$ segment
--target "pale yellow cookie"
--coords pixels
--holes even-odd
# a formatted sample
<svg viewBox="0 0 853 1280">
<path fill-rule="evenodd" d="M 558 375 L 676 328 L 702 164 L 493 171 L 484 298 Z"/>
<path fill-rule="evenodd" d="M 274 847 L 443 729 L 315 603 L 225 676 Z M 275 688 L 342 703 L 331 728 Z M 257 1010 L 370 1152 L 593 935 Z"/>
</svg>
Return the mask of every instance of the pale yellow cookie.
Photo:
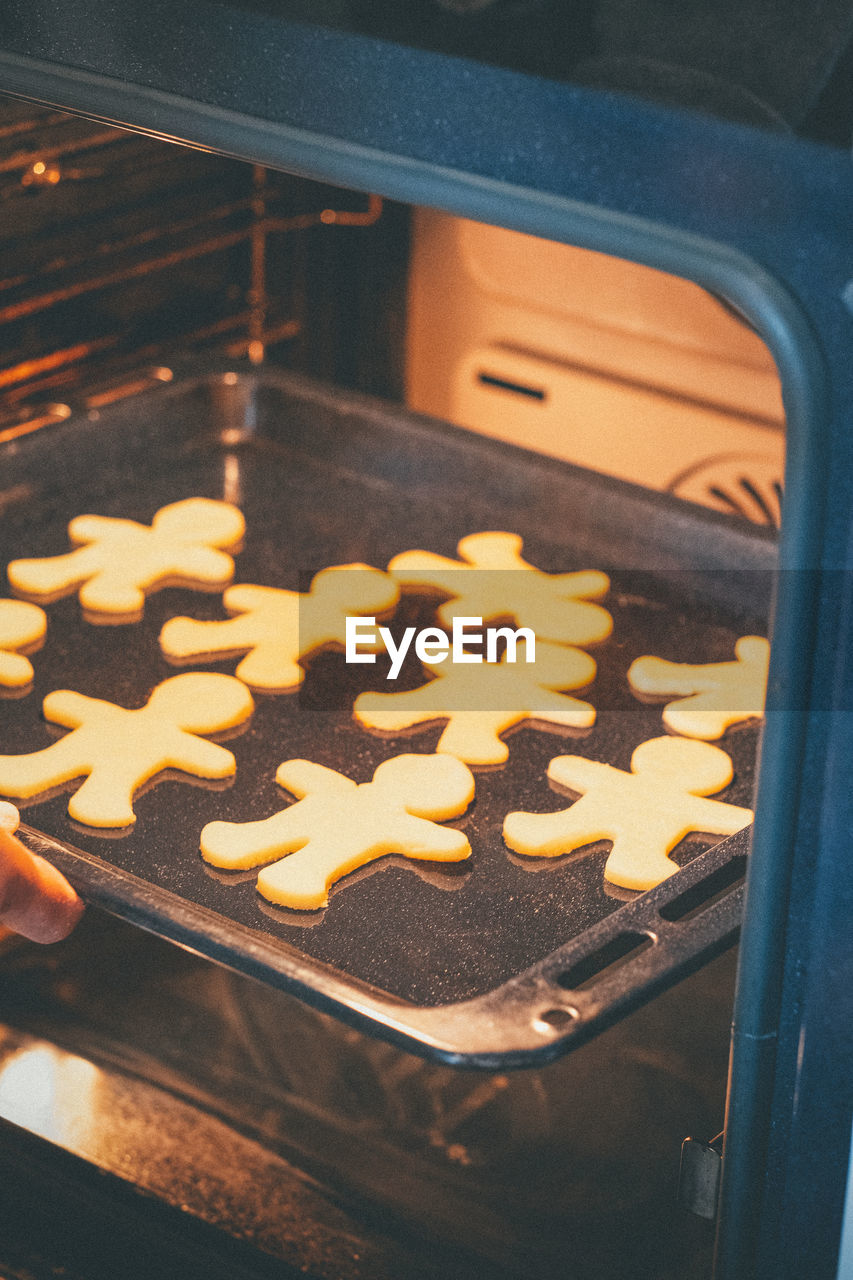
<svg viewBox="0 0 853 1280">
<path fill-rule="evenodd" d="M 7 801 L 0 801 L 0 829 L 12 834 L 17 830 L 20 824 L 20 813 L 16 806 Z"/>
<path fill-rule="evenodd" d="M 541 639 L 573 645 L 585 645 L 606 639 L 612 631 L 612 617 L 603 607 L 589 602 L 607 593 L 610 579 L 602 572 L 590 571 L 548 574 L 527 563 L 521 556 L 522 538 L 516 534 L 494 531 L 469 535 L 458 542 L 459 561 L 424 551 L 408 551 L 393 558 L 387 567 L 401 585 L 446 593 L 452 597 L 438 609 L 438 618 L 448 627 L 455 617 L 480 617 L 485 622 L 500 618 L 512 618 L 518 626 L 529 626 Z"/>
<path fill-rule="evenodd" d="M 456 862 L 470 857 L 470 844 L 461 831 L 436 825 L 441 821 L 462 815 L 474 796 L 474 780 L 468 768 L 458 760 L 444 756 L 404 754 L 385 761 L 375 770 L 372 782 L 359 785 L 338 772 L 306 760 L 288 760 L 279 766 L 275 781 L 298 798 L 298 802 L 264 820 L 244 823 L 212 822 L 201 831 L 201 855 L 215 867 L 240 870 L 272 862 L 258 875 L 257 890 L 276 905 L 308 910 L 327 906 L 330 886 L 341 877 L 371 861 L 392 853 L 415 859 Z"/>
<path fill-rule="evenodd" d="M 169 678 L 155 687 L 146 705 L 134 711 L 69 690 L 54 691 L 45 697 L 42 709 L 47 720 L 73 730 L 43 750 L 21 755 L 0 755 L 0 793 L 20 799 L 31 798 L 75 779 L 86 778 L 69 802 L 68 814 L 81 823 L 98 828 L 128 827 L 136 820 L 131 801 L 137 789 L 161 771 L 175 768 L 205 779 L 229 778 L 236 770 L 233 753 L 196 735 L 216 733 L 244 722 L 253 710 L 252 698 L 244 684 L 230 676 L 212 673 L 188 673 Z"/>
<path fill-rule="evenodd" d="M 345 644 L 346 616 L 384 614 L 396 604 L 400 589 L 388 574 L 360 563 L 329 567 L 316 574 L 307 593 L 254 585 L 235 585 L 224 592 L 223 605 L 234 616 L 224 621 L 200 621 L 185 617 L 172 618 L 161 630 L 160 645 L 166 657 L 175 661 L 247 653 L 234 673 L 250 687 L 271 692 L 284 692 L 299 687 L 305 674 L 298 660 L 325 646 Z"/>
<path fill-rule="evenodd" d="M 23 601 L 2 599 L 0 603 L 0 686 L 11 688 L 25 688 L 33 679 L 34 674 L 32 664 L 19 650 L 38 645 L 46 633 L 47 620 L 44 611 L 37 606 Z"/>
<path fill-rule="evenodd" d="M 144 609 L 145 594 L 173 582 L 209 590 L 224 586 L 233 577 L 234 561 L 223 548 L 235 549 L 244 535 L 244 519 L 238 508 L 224 501 L 193 497 L 160 508 L 149 527 L 130 520 L 92 515 L 77 516 L 68 526 L 69 538 L 78 548 L 67 554 L 47 558 L 16 560 L 8 565 L 8 579 L 17 592 L 46 602 L 72 593 L 79 587 L 80 604 L 88 614 L 116 621 L 135 621 Z"/>
<path fill-rule="evenodd" d="M 704 664 L 676 663 L 650 656 L 635 659 L 628 671 L 628 681 L 634 691 L 643 695 L 684 695 L 663 707 L 663 722 L 674 732 L 689 737 L 708 740 L 721 738 L 729 727 L 764 716 L 770 651 L 769 641 L 759 636 L 743 636 L 735 643 L 735 661 Z"/>
<path fill-rule="evenodd" d="M 643 742 L 633 753 L 630 773 L 578 756 L 558 756 L 549 763 L 548 778 L 581 796 L 570 808 L 552 813 L 512 812 L 505 819 L 503 833 L 508 847 L 521 854 L 539 857 L 558 856 L 604 839 L 614 842 L 603 875 L 613 884 L 632 890 L 648 890 L 679 869 L 667 855 L 686 835 L 695 832 L 730 836 L 753 820 L 752 810 L 705 798 L 725 788 L 734 776 L 731 759 L 724 751 L 707 743 L 665 736 Z"/>
<path fill-rule="evenodd" d="M 355 719 L 367 728 L 393 732 L 443 718 L 448 722 L 435 750 L 455 756 L 469 764 L 486 765 L 505 763 L 509 752 L 500 735 L 514 726 L 530 720 L 536 728 L 560 727 L 589 728 L 596 722 L 594 706 L 557 691 L 584 687 L 595 677 L 596 662 L 581 650 L 537 641 L 535 663 L 506 661 L 468 665 L 449 664 L 444 666 L 424 664 L 436 678 L 412 692 L 366 692 L 359 695 L 354 704 Z"/>
</svg>

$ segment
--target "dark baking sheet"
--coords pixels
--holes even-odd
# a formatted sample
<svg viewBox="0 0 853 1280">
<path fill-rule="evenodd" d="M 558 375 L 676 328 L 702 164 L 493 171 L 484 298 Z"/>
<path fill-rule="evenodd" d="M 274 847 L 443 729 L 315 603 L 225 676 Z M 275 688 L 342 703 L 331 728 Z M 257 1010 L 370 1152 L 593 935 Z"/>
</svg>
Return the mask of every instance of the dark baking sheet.
<svg viewBox="0 0 853 1280">
<path fill-rule="evenodd" d="M 149 521 L 158 507 L 187 496 L 225 497 L 243 508 L 248 529 L 235 580 L 297 589 L 322 566 L 361 560 L 383 568 L 395 553 L 418 546 L 452 556 L 460 536 L 482 529 L 507 528 L 523 535 L 528 559 L 550 572 L 599 567 L 612 573 L 613 637 L 593 650 L 600 670 L 589 696 L 600 714 L 592 732 L 568 737 L 524 727 L 511 734 L 508 765 L 477 773 L 476 802 L 461 821 L 474 849 L 469 862 L 446 868 L 387 858 L 341 881 L 324 913 L 287 913 L 259 898 L 252 873 L 216 873 L 198 855 L 198 834 L 207 820 L 264 817 L 284 805 L 274 773 L 282 759 L 305 756 L 366 782 L 379 762 L 403 750 L 432 751 L 440 731 L 436 726 L 389 738 L 357 727 L 339 690 L 385 685 L 381 667 L 348 669 L 342 655 L 326 654 L 312 662 L 303 695 L 259 696 L 249 727 L 228 741 L 237 759 L 237 779 L 223 787 L 168 777 L 136 799 L 137 824 L 128 834 L 108 837 L 76 825 L 66 815 L 67 792 L 23 807 L 26 839 L 53 856 L 87 897 L 144 926 L 442 1058 L 492 1066 L 537 1060 L 579 1041 L 732 941 L 737 925 L 745 837 L 717 843 L 685 840 L 675 855 L 686 870 L 641 896 L 604 885 L 605 848 L 555 859 L 524 859 L 508 853 L 500 834 L 508 810 L 565 807 L 544 776 L 551 756 L 570 750 L 626 768 L 635 745 L 662 732 L 659 707 L 635 701 L 623 679 L 632 659 L 646 652 L 693 662 L 729 659 L 737 634 L 763 630 L 774 550 L 771 539 L 710 513 L 285 374 L 210 370 L 6 445 L 0 499 L 0 555 L 8 559 L 65 551 L 67 521 L 85 511 Z M 36 656 L 33 692 L 0 702 L 5 752 L 35 751 L 53 739 L 39 713 L 44 694 L 62 686 L 136 707 L 175 669 L 161 657 L 156 637 L 174 614 L 222 618 L 221 598 L 170 587 L 149 597 L 141 624 L 95 627 L 82 620 L 76 596 L 50 604 L 47 642 Z M 750 804 L 757 730 L 747 726 L 726 736 L 737 774 L 724 799 Z M 204 666 L 231 672 L 234 659 Z M 328 710 L 330 688 L 344 709 Z"/>
</svg>

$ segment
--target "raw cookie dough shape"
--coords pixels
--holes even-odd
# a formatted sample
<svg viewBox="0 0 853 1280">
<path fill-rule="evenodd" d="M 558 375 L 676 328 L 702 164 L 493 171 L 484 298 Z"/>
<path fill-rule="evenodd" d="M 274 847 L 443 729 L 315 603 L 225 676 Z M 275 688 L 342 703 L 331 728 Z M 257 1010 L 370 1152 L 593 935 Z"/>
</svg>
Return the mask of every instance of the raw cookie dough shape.
<svg viewBox="0 0 853 1280">
<path fill-rule="evenodd" d="M 254 585 L 234 585 L 222 596 L 225 609 L 234 616 L 224 621 L 200 621 L 185 617 L 172 618 L 162 629 L 159 642 L 166 657 L 176 661 L 244 652 L 248 655 L 238 664 L 235 674 L 252 688 L 273 692 L 293 690 L 302 683 L 305 673 L 297 660 L 324 646 L 344 644 L 346 615 L 384 614 L 398 602 L 399 587 L 387 573 L 359 563 L 329 567 L 316 574 L 307 593 Z"/>
<path fill-rule="evenodd" d="M 452 597 L 437 610 L 442 625 L 450 626 L 455 616 L 481 617 L 485 623 L 500 618 L 512 618 L 517 626 L 528 626 L 543 640 L 582 646 L 606 639 L 612 631 L 612 618 L 607 610 L 583 597 L 599 598 L 609 590 L 609 578 L 600 571 L 589 571 L 548 574 L 527 563 L 521 556 L 522 537 L 508 532 L 480 532 L 461 539 L 457 548 L 461 561 L 424 551 L 409 551 L 393 557 L 388 569 L 402 586 L 446 592 Z M 515 570 L 517 578 L 509 576 Z"/>
<path fill-rule="evenodd" d="M 7 801 L 0 801 L 0 829 L 12 834 L 16 832 L 20 824 L 20 814 L 16 806 Z"/>
<path fill-rule="evenodd" d="M 632 890 L 647 890 L 676 872 L 679 866 L 666 855 L 690 832 L 732 835 L 752 822 L 752 810 L 705 798 L 724 788 L 734 776 L 731 759 L 724 751 L 705 742 L 663 736 L 641 743 L 632 754 L 630 773 L 578 756 L 558 756 L 549 763 L 547 777 L 581 795 L 568 809 L 546 814 L 514 812 L 506 816 L 503 832 L 508 847 L 521 854 L 540 857 L 559 856 L 600 840 L 614 841 L 603 875 L 613 884 Z"/>
<path fill-rule="evenodd" d="M 27 658 L 17 651 L 23 648 L 39 644 L 46 632 L 47 620 L 44 611 L 36 605 L 21 601 L 2 599 L 0 603 L 0 686 L 7 688 L 24 689 L 33 679 L 34 674 L 32 665 Z"/>
<path fill-rule="evenodd" d="M 759 636 L 743 636 L 736 641 L 734 661 L 705 664 L 675 663 L 649 655 L 636 659 L 629 668 L 628 679 L 632 689 L 641 695 L 686 695 L 664 706 L 663 722 L 674 732 L 687 737 L 709 740 L 721 738 L 729 727 L 763 716 L 765 704 L 770 650 L 769 641 Z"/>
<path fill-rule="evenodd" d="M 24 800 L 84 776 L 85 780 L 69 801 L 68 812 L 73 819 L 92 827 L 117 828 L 131 825 L 135 820 L 132 802 L 137 788 L 160 772 L 174 767 L 204 779 L 223 779 L 235 773 L 235 757 L 225 748 L 195 735 L 215 733 L 242 723 L 253 712 L 253 701 L 244 684 L 230 676 L 213 673 L 187 673 L 169 678 L 155 687 L 144 708 L 131 710 L 69 690 L 53 691 L 43 701 L 45 718 L 73 731 L 40 751 L 19 755 L 0 755 L 0 793 Z"/>
<path fill-rule="evenodd" d="M 595 707 L 558 691 L 579 688 L 591 683 L 597 667 L 593 659 L 581 650 L 538 641 L 535 663 L 528 665 L 525 661 L 492 663 L 441 666 L 424 664 L 436 679 L 413 691 L 360 693 L 354 704 L 354 717 L 367 728 L 394 732 L 442 718 L 448 721 L 435 750 L 455 756 L 471 765 L 503 764 L 510 751 L 499 735 L 525 720 L 543 723 L 537 727 L 562 726 L 587 729 L 595 723 Z"/>
<path fill-rule="evenodd" d="M 145 594 L 173 582 L 209 590 L 226 585 L 234 574 L 234 561 L 222 548 L 235 548 L 242 539 L 245 527 L 241 511 L 227 502 L 203 498 L 190 498 L 160 508 L 149 526 L 125 519 L 90 515 L 77 516 L 68 526 L 69 539 L 78 546 L 72 552 L 54 557 L 11 561 L 6 572 L 14 589 L 24 595 L 46 601 L 69 595 L 79 587 L 79 600 L 86 613 L 116 621 L 138 620 L 144 608 Z"/>
<path fill-rule="evenodd" d="M 370 783 L 358 784 L 336 771 L 301 758 L 284 762 L 278 768 L 275 781 L 299 798 L 296 803 L 264 820 L 244 823 L 214 821 L 203 828 L 199 842 L 204 859 L 219 868 L 244 869 L 272 862 L 258 875 L 257 890 L 276 905 L 308 910 L 327 906 L 329 887 L 342 876 L 386 854 L 395 853 L 416 859 L 457 862 L 470 857 L 470 845 L 462 831 L 437 825 L 441 821 L 462 815 L 474 796 L 474 778 L 462 762 L 445 756 L 404 754 L 380 763 Z"/>
</svg>

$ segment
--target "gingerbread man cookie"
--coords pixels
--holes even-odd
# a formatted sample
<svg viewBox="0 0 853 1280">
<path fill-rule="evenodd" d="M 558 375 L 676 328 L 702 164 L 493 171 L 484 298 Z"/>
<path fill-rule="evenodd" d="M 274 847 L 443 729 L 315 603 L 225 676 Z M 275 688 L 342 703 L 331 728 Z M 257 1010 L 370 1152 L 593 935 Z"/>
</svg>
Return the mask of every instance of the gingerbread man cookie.
<svg viewBox="0 0 853 1280">
<path fill-rule="evenodd" d="M 24 689 L 34 678 L 33 666 L 19 650 L 37 647 L 45 636 L 47 621 L 44 611 L 36 605 L 21 601 L 2 599 L 0 603 L 0 686 L 15 689 Z"/>
<path fill-rule="evenodd" d="M 503 833 L 508 847 L 521 854 L 540 857 L 559 856 L 603 839 L 614 842 L 603 875 L 613 884 L 632 890 L 649 889 L 679 869 L 667 855 L 690 832 L 731 836 L 753 820 L 752 810 L 705 798 L 723 789 L 733 778 L 732 760 L 724 751 L 707 743 L 665 736 L 643 742 L 632 754 L 630 773 L 578 756 L 558 756 L 550 762 L 547 777 L 581 795 L 569 808 L 553 813 L 512 812 L 505 819 Z"/>
<path fill-rule="evenodd" d="M 684 695 L 677 700 L 666 704 L 662 714 L 664 723 L 674 732 L 687 737 L 709 740 L 721 738 L 729 727 L 760 717 L 764 714 L 770 651 L 769 641 L 759 636 L 743 636 L 735 643 L 735 661 L 705 664 L 676 663 L 650 656 L 635 659 L 628 671 L 628 680 L 633 690 L 642 695 Z"/>
<path fill-rule="evenodd" d="M 436 678 L 412 692 L 366 692 L 359 695 L 354 704 L 354 717 L 367 728 L 394 732 L 441 718 L 449 721 L 437 745 L 436 751 L 453 755 L 469 764 L 486 765 L 505 763 L 509 752 L 499 735 L 516 725 L 528 720 L 545 729 L 550 726 L 587 728 L 595 724 L 595 709 L 589 704 L 557 691 L 584 687 L 595 677 L 595 661 L 581 650 L 540 642 L 536 644 L 536 663 L 508 663 L 506 654 L 501 662 L 445 667 L 423 664 Z"/>
<path fill-rule="evenodd" d="M 20 824 L 20 813 L 16 806 L 7 801 L 0 801 L 0 829 L 12 834 L 16 832 Z"/>
<path fill-rule="evenodd" d="M 68 526 L 69 539 L 78 546 L 74 551 L 54 557 L 16 560 L 8 565 L 8 579 L 17 592 L 46 602 L 72 593 L 79 587 L 80 604 L 88 615 L 116 622 L 138 621 L 144 608 L 145 594 L 175 582 L 208 590 L 222 587 L 233 577 L 234 561 L 223 548 L 235 549 L 244 535 L 244 519 L 238 508 L 223 501 L 193 497 L 160 508 L 149 527 L 131 520 L 93 515 L 76 516 Z"/>
<path fill-rule="evenodd" d="M 329 567 L 316 574 L 307 593 L 254 585 L 235 585 L 225 592 L 222 603 L 233 618 L 221 621 L 200 621 L 184 617 L 173 618 L 161 629 L 160 644 L 166 657 L 175 661 L 240 653 L 247 653 L 234 673 L 250 687 L 275 693 L 297 689 L 306 674 L 297 660 L 320 648 L 345 643 L 346 615 L 383 614 L 396 604 L 400 589 L 388 574 L 360 563 Z"/>
<path fill-rule="evenodd" d="M 0 755 L 0 793 L 24 800 L 84 776 L 85 780 L 69 801 L 68 814 L 77 821 L 93 827 L 114 828 L 129 826 L 136 820 L 131 801 L 137 789 L 161 771 L 175 767 L 205 780 L 231 777 L 236 768 L 233 753 L 196 735 L 216 733 L 244 722 L 253 710 L 252 698 L 244 684 L 230 676 L 212 673 L 188 673 L 169 678 L 156 686 L 144 707 L 134 711 L 69 690 L 53 691 L 44 699 L 43 710 L 47 719 L 73 731 L 40 751 L 19 755 Z"/>
<path fill-rule="evenodd" d="M 357 784 L 341 773 L 306 760 L 290 760 L 279 766 L 275 781 L 298 798 L 297 803 L 259 822 L 212 822 L 202 830 L 200 844 L 203 858 L 215 867 L 240 870 L 272 862 L 258 875 L 258 892 L 277 905 L 308 910 L 327 906 L 330 886 L 342 876 L 386 854 L 397 853 L 413 859 L 456 862 L 470 857 L 470 843 L 460 830 L 439 826 L 437 822 L 462 815 L 474 796 L 474 779 L 466 766 L 454 758 L 410 754 L 393 757 L 378 766 L 370 783 Z"/>
<path fill-rule="evenodd" d="M 437 611 L 442 625 L 450 626 L 454 617 L 480 617 L 486 622 L 500 618 L 513 619 L 518 626 L 529 626 L 540 639 L 575 645 L 586 645 L 606 639 L 612 631 L 612 617 L 603 607 L 589 602 L 606 594 L 610 581 L 604 573 L 593 571 L 547 574 L 522 559 L 522 537 L 508 532 L 482 532 L 464 537 L 458 544 L 459 561 L 424 551 L 408 551 L 393 558 L 388 569 L 403 587 L 432 589 L 452 596 Z"/>
</svg>

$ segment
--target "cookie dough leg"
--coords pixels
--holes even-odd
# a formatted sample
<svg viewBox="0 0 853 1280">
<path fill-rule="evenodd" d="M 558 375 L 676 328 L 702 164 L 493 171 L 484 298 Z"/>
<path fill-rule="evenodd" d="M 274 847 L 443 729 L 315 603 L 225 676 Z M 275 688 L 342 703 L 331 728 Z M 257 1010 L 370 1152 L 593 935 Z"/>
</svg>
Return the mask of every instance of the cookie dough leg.
<svg viewBox="0 0 853 1280">
<path fill-rule="evenodd" d="M 436 751 L 442 753 L 455 756 L 469 764 L 480 765 L 505 763 L 509 754 L 509 748 L 498 735 L 512 725 L 513 721 L 522 718 L 475 710 L 464 710 L 453 713 L 437 744 Z"/>
<path fill-rule="evenodd" d="M 118 761 L 113 769 L 103 765 L 97 766 L 69 800 L 68 811 L 70 817 L 83 824 L 98 828 L 118 828 L 130 826 L 137 820 L 132 805 L 134 791 L 146 780 L 132 774 Z"/>
<path fill-rule="evenodd" d="M 26 687 L 34 678 L 34 670 L 30 661 L 25 657 L 16 653 L 0 651 L 0 686 L 21 689 Z"/>
<path fill-rule="evenodd" d="M 246 823 L 218 821 L 207 824 L 201 832 L 200 847 L 204 859 L 212 865 L 226 869 L 247 869 L 279 857 L 308 842 L 309 834 L 294 822 L 293 816 L 294 809 L 284 810 L 266 819 Z"/>
<path fill-rule="evenodd" d="M 354 706 L 355 718 L 366 727 L 391 732 L 397 731 L 442 718 L 447 714 L 435 709 L 432 686 L 423 686 L 430 690 L 430 705 L 423 706 L 424 698 L 420 689 L 409 693 L 391 693 L 373 692 L 359 695 Z"/>
<path fill-rule="evenodd" d="M 287 649 L 282 641 L 276 645 L 267 642 L 256 645 L 238 665 L 234 674 L 252 689 L 284 692 L 295 690 L 304 681 L 305 671 L 295 659 L 296 646 Z"/>
<path fill-rule="evenodd" d="M 504 821 L 503 832 L 504 840 L 511 849 L 524 855 L 543 857 L 555 857 L 594 842 L 601 837 L 591 836 L 589 824 L 582 814 L 572 818 L 570 809 L 552 813 L 538 814 L 519 811 L 509 813 Z"/>
<path fill-rule="evenodd" d="M 262 895 L 275 904 L 305 910 L 322 908 L 328 904 L 329 888 L 337 879 L 387 853 L 386 849 L 348 849 L 341 843 L 314 839 L 300 850 L 262 870 L 258 877 L 257 888 Z"/>
<path fill-rule="evenodd" d="M 16 591 L 38 597 L 47 597 L 69 594 L 83 581 L 99 569 L 99 555 L 95 548 L 86 546 L 54 557 L 15 560 L 8 565 L 7 574 L 10 583 Z"/>
<path fill-rule="evenodd" d="M 628 837 L 620 836 L 615 840 L 606 864 L 604 874 L 606 880 L 622 888 L 642 891 L 652 888 L 679 870 L 678 865 L 661 851 L 666 840 L 653 830 L 632 832 Z M 670 843 L 672 847 L 677 840 Z"/>
<path fill-rule="evenodd" d="M 709 705 L 709 701 L 726 701 L 718 694 L 716 699 L 706 693 L 683 698 L 664 707 L 662 714 L 663 721 L 673 732 L 689 738 L 713 741 L 723 738 L 727 728 L 733 721 L 733 713 L 728 707 L 718 708 Z M 734 719 L 747 719 L 748 715 L 739 718 L 735 713 Z"/>
</svg>

